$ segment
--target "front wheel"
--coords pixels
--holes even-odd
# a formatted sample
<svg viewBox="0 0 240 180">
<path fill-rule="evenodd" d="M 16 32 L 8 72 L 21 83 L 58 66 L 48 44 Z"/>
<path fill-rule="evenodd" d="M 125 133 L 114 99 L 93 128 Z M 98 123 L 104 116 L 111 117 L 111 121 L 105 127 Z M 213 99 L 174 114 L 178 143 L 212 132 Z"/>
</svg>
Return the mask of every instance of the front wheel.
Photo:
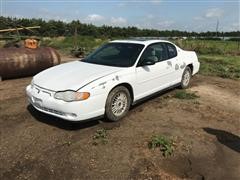
<svg viewBox="0 0 240 180">
<path fill-rule="evenodd" d="M 124 117 L 127 113 L 130 107 L 131 101 L 131 97 L 129 92 L 127 88 L 123 86 L 119 86 L 115 88 L 109 93 L 106 103 L 105 110 L 105 112 L 106 118 L 111 121 L 117 121 Z"/>
<path fill-rule="evenodd" d="M 183 89 L 185 89 L 189 87 L 190 82 L 192 74 L 192 72 L 190 68 L 190 67 L 187 66 L 184 71 L 183 73 L 181 82 L 180 87 Z"/>
</svg>

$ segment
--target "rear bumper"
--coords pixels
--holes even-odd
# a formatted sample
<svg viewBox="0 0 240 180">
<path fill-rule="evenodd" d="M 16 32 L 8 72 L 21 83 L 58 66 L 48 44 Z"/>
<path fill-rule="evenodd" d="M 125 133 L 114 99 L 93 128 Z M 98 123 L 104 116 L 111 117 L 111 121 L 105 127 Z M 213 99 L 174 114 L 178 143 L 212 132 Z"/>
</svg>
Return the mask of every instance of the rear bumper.
<svg viewBox="0 0 240 180">
<path fill-rule="evenodd" d="M 55 116 L 66 120 L 73 121 L 79 121 L 86 120 L 103 115 L 105 110 L 104 108 L 105 106 L 105 102 L 100 95 L 91 97 L 88 99 L 84 101 L 67 102 L 60 100 L 55 99 L 54 96 L 54 92 L 39 88 L 40 87 L 31 87 L 30 85 L 26 87 L 26 92 L 28 100 L 33 106 L 37 110 L 47 114 Z"/>
<path fill-rule="evenodd" d="M 198 61 L 197 60 L 194 64 L 193 71 L 192 75 L 193 75 L 199 72 L 200 66 L 200 62 Z"/>
</svg>

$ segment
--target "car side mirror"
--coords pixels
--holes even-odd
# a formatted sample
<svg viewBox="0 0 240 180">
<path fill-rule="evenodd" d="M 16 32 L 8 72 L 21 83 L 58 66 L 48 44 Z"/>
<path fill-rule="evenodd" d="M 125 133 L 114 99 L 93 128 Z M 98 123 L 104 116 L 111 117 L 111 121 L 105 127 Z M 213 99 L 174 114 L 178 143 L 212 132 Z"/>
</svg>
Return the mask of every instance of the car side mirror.
<svg viewBox="0 0 240 180">
<path fill-rule="evenodd" d="M 146 59 L 145 61 L 144 59 L 140 65 L 141 66 L 147 66 L 154 65 L 156 62 L 154 60 L 150 59 Z"/>
</svg>

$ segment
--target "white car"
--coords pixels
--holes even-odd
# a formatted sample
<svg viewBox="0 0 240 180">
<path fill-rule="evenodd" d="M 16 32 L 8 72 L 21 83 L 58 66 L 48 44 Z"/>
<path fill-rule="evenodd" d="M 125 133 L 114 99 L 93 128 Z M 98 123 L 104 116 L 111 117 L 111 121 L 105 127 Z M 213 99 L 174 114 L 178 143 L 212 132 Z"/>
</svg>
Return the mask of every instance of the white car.
<svg viewBox="0 0 240 180">
<path fill-rule="evenodd" d="M 161 40 L 116 40 L 108 43 L 100 47 L 84 59 L 59 65 L 45 70 L 34 76 L 30 86 L 26 86 L 26 91 L 29 101 L 37 110 L 66 120 L 75 121 L 80 121 L 94 118 L 95 117 L 103 116 L 112 121 L 117 121 L 126 115 L 131 105 L 142 99 L 167 88 L 175 86 L 180 86 L 184 88 L 188 87 L 191 76 L 198 72 L 200 64 L 195 52 L 182 50 L 177 46 L 170 42 Z"/>
</svg>

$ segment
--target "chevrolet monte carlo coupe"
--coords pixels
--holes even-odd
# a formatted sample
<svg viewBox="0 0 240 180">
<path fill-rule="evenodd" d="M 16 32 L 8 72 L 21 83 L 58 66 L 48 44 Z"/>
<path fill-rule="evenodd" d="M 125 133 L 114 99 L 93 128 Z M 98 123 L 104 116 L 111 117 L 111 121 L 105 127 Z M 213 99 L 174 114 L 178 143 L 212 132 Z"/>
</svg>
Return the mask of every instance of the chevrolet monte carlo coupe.
<svg viewBox="0 0 240 180">
<path fill-rule="evenodd" d="M 195 52 L 183 50 L 171 42 L 160 40 L 117 40 L 107 43 L 99 48 L 82 60 L 62 64 L 45 70 L 34 76 L 30 85 L 26 87 L 26 91 L 29 102 L 39 111 L 70 121 L 80 121 L 94 118 L 95 117 L 103 116 L 112 121 L 117 121 L 126 115 L 131 105 L 142 99 L 167 88 L 175 86 L 179 86 L 182 88 L 188 88 L 191 77 L 199 71 L 200 64 Z"/>
</svg>

